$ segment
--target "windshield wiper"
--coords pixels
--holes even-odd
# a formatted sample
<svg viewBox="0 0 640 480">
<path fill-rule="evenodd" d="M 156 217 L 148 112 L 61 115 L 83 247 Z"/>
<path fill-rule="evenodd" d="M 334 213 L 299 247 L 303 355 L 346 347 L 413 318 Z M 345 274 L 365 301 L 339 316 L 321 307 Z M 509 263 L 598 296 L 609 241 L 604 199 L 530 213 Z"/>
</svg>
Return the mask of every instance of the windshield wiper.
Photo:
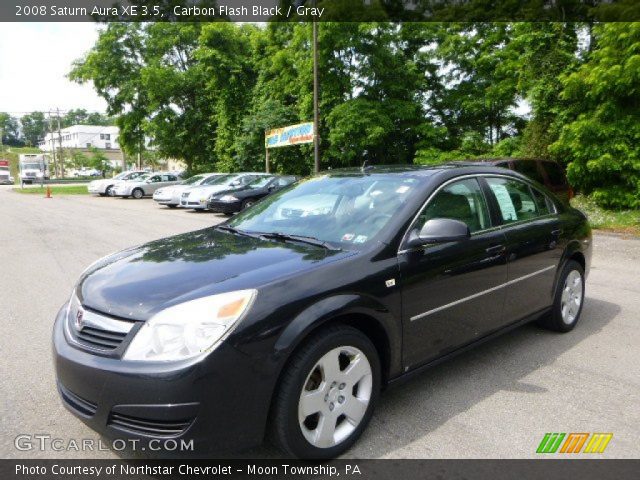
<svg viewBox="0 0 640 480">
<path fill-rule="evenodd" d="M 264 238 L 278 240 L 287 241 L 294 241 L 308 244 L 324 248 L 328 250 L 341 250 L 336 247 L 325 241 L 315 238 L 317 237 L 308 236 L 287 234 L 280 232 L 268 232 L 260 233 L 256 232 L 259 236 Z"/>
<path fill-rule="evenodd" d="M 215 227 L 213 227 L 219 230 L 226 231 L 235 234 L 255 238 L 259 235 L 255 235 L 242 230 L 236 229 L 236 228 L 224 225 L 220 225 Z"/>
</svg>

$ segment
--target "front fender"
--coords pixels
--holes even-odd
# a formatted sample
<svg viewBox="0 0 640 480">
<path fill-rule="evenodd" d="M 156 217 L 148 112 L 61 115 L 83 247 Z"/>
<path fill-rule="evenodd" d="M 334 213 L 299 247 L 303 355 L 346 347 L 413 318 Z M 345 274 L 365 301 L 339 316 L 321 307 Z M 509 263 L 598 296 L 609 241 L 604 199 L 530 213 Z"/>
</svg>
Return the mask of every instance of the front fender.
<svg viewBox="0 0 640 480">
<path fill-rule="evenodd" d="M 376 323 L 375 327 L 384 332 L 388 343 L 389 365 L 389 376 L 391 377 L 398 373 L 401 367 L 401 323 L 399 319 L 395 319 L 387 307 L 375 298 L 359 293 L 352 293 L 348 294 L 341 294 L 321 299 L 298 314 L 281 333 L 274 346 L 275 354 L 280 362 L 284 362 L 295 348 L 314 330 L 340 317 L 356 316 L 363 320 L 367 318 Z"/>
</svg>

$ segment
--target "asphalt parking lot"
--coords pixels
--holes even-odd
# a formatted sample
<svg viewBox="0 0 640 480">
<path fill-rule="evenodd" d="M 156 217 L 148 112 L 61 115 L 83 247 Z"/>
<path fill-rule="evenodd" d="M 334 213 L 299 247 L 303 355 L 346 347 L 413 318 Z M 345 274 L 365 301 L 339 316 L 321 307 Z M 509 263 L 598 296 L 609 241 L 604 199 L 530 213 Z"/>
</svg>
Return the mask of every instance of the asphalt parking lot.
<svg viewBox="0 0 640 480">
<path fill-rule="evenodd" d="M 384 393 L 369 429 L 347 456 L 357 458 L 532 458 L 545 432 L 613 432 L 613 437 L 603 458 L 638 458 L 640 442 L 640 262 L 640 241 L 607 235 L 595 235 L 592 272 L 587 282 L 587 298 L 580 323 L 572 333 L 563 335 L 543 331 L 532 325 L 522 327 Z M 4 458 L 116 458 L 117 452 L 19 451 L 13 441 L 20 434 L 43 434 L 66 441 L 100 438 L 63 408 L 56 392 L 50 348 L 50 334 L 55 313 L 67 299 L 79 274 L 96 259 L 117 250 L 165 236 L 206 227 L 224 221 L 224 216 L 157 207 L 151 200 L 129 200 L 83 196 L 57 196 L 52 199 L 15 193 L 8 187 L 0 187 L 0 291 L 2 371 L 0 387 L 2 430 L 0 456 Z M 275 454 L 269 446 L 241 454 L 261 458 Z"/>
</svg>

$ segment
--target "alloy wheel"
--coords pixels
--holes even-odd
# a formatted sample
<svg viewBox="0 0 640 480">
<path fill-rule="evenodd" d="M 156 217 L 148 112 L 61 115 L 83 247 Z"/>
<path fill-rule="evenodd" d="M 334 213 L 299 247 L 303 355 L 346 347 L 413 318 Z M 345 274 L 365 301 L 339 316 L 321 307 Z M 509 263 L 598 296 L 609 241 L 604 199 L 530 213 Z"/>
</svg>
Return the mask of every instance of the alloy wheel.
<svg viewBox="0 0 640 480">
<path fill-rule="evenodd" d="M 331 350 L 321 357 L 311 370 L 304 383 L 298 404 L 298 418 L 300 429 L 308 442 L 317 448 L 330 448 L 346 440 L 356 429 L 366 414 L 371 398 L 373 387 L 372 368 L 365 354 L 357 348 L 350 346 L 341 346 Z"/>
<path fill-rule="evenodd" d="M 568 325 L 574 322 L 579 312 L 583 297 L 583 282 L 582 275 L 576 270 L 572 270 L 567 276 L 564 285 L 561 298 L 561 314 L 563 322 Z"/>
</svg>

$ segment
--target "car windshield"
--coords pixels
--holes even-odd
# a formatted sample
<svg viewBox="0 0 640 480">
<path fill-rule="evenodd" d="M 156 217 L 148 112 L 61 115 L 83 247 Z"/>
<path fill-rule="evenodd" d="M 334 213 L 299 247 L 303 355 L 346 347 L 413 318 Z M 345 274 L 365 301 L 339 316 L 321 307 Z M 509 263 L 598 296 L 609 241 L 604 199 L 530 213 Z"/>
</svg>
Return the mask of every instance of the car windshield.
<svg viewBox="0 0 640 480">
<path fill-rule="evenodd" d="M 131 180 L 135 179 L 136 181 L 140 181 L 140 182 L 148 180 L 152 175 L 153 174 L 143 174 L 139 176 L 136 176 L 128 177 L 127 180 Z"/>
<path fill-rule="evenodd" d="M 334 175 L 336 174 L 305 179 L 292 186 L 270 196 L 255 206 L 237 215 L 227 225 L 241 231 L 251 233 L 275 233 L 289 235 L 310 237 L 348 248 L 353 248 L 371 241 L 418 190 L 419 181 L 416 177 L 393 175 Z"/>
<path fill-rule="evenodd" d="M 187 179 L 182 182 L 181 181 L 182 185 L 190 185 L 198 183 L 206 177 L 203 175 L 195 175 Z"/>
<path fill-rule="evenodd" d="M 24 169 L 38 169 L 38 171 L 41 167 L 41 165 L 37 163 L 29 163 L 27 164 L 23 164 L 22 167 Z"/>
<path fill-rule="evenodd" d="M 226 180 L 237 177 L 234 175 L 214 175 L 205 180 L 200 184 L 203 185 L 215 185 L 224 183 Z"/>
<path fill-rule="evenodd" d="M 147 174 L 142 174 L 139 172 L 131 172 L 123 175 L 125 176 L 121 178 L 124 180 L 141 179 L 149 175 Z"/>
<path fill-rule="evenodd" d="M 269 183 L 274 177 L 268 176 L 263 176 L 265 177 L 260 177 L 255 180 L 254 180 L 248 184 L 249 187 L 254 188 L 259 188 L 263 187 Z"/>
</svg>

